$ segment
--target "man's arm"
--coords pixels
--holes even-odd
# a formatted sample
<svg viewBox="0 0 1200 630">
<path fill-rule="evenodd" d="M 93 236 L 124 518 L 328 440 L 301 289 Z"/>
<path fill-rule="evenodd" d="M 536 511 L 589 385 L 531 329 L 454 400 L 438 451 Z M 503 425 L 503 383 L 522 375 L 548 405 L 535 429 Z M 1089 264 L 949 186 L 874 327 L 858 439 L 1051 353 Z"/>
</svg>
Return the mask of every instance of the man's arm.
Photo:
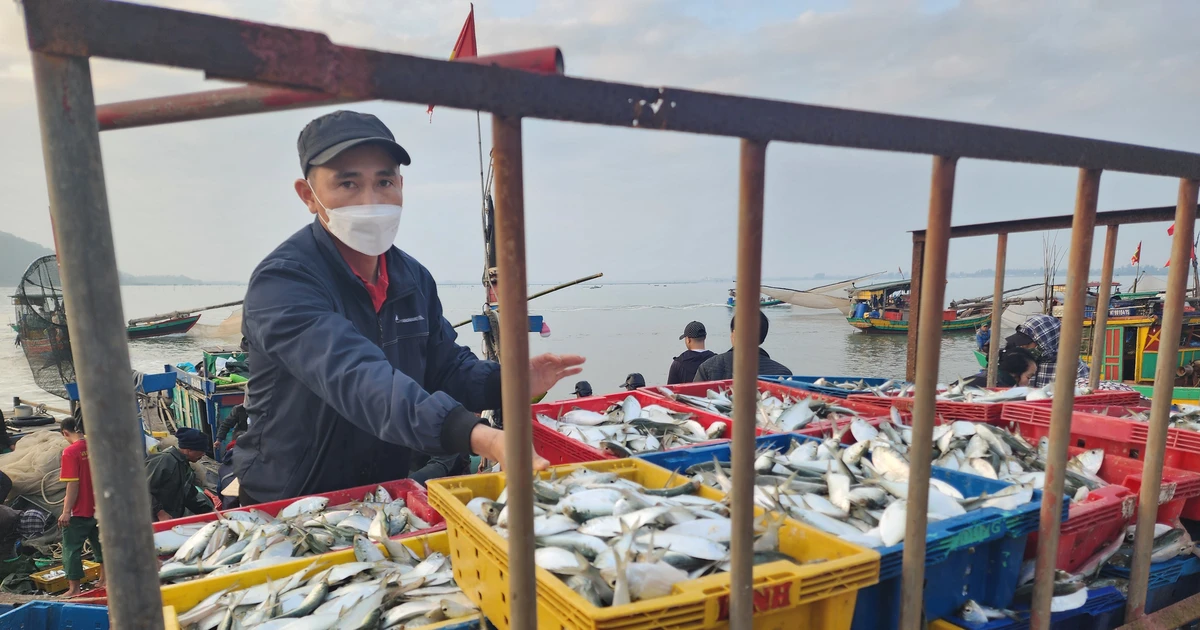
<svg viewBox="0 0 1200 630">
<path fill-rule="evenodd" d="M 681 363 L 677 360 L 673 360 L 669 370 L 667 382 L 668 385 L 676 384 L 682 382 L 682 377 L 680 373 L 681 367 Z"/>
<path fill-rule="evenodd" d="M 59 525 L 65 528 L 69 522 L 71 513 L 77 501 L 79 493 L 79 481 L 67 481 L 65 484 L 65 494 L 62 513 L 59 518 Z"/>
<path fill-rule="evenodd" d="M 194 514 L 202 514 L 212 512 L 214 507 L 207 495 L 194 486 L 189 485 L 185 490 L 184 507 Z"/>
<path fill-rule="evenodd" d="M 252 278 L 244 302 L 245 327 L 252 346 L 275 361 L 358 428 L 388 442 L 434 454 L 470 451 L 471 436 L 480 420 L 445 392 L 428 393 L 408 376 L 393 368 L 380 348 L 358 332 L 347 318 L 336 312 L 315 278 L 295 264 L 275 263 L 259 269 Z"/>
<path fill-rule="evenodd" d="M 164 506 L 160 498 L 167 489 L 169 474 L 161 463 L 165 456 L 152 456 L 146 463 L 148 484 L 150 494 L 152 511 L 157 521 L 169 520 L 175 518 L 165 511 Z"/>
</svg>

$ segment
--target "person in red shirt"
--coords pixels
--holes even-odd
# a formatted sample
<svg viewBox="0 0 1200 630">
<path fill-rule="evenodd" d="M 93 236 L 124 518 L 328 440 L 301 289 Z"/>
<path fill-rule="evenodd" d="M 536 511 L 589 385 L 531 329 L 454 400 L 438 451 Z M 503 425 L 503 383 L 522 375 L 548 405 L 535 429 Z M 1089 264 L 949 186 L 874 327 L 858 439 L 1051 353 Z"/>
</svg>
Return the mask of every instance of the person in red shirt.
<svg viewBox="0 0 1200 630">
<path fill-rule="evenodd" d="M 81 409 L 77 407 L 74 417 L 63 420 L 60 427 L 63 436 L 70 445 L 62 452 L 60 479 L 67 488 L 62 513 L 58 520 L 62 529 L 63 563 L 69 588 L 64 597 L 73 597 L 79 594 L 84 573 L 82 557 L 84 542 L 90 541 L 96 563 L 103 564 L 98 526 L 95 517 L 95 504 Z M 105 581 L 102 566 L 98 586 L 103 587 Z"/>
</svg>

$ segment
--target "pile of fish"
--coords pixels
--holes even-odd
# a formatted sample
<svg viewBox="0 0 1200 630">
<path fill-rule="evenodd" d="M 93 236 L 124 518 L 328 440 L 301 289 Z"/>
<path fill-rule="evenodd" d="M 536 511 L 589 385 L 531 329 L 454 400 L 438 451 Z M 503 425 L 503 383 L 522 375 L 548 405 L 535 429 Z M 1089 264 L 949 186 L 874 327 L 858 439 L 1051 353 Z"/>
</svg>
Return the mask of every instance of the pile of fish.
<svg viewBox="0 0 1200 630">
<path fill-rule="evenodd" d="M 1091 557 L 1075 572 L 1056 571 L 1051 606 L 1051 613 L 1072 610 L 1084 605 L 1088 598 L 1088 591 L 1112 586 L 1123 594 L 1128 595 L 1128 578 L 1108 575 L 1107 567 L 1126 569 L 1130 568 L 1136 526 L 1131 526 Z M 1185 554 L 1196 553 L 1195 545 L 1185 529 L 1157 523 L 1155 527 L 1151 563 L 1164 562 Z M 1005 617 L 1021 622 L 1028 622 L 1028 612 L 991 608 L 970 600 L 958 613 L 958 617 L 972 624 L 980 624 Z M 1014 599 L 1014 606 L 1027 608 L 1032 596 L 1036 558 L 1023 562 Z"/>
<path fill-rule="evenodd" d="M 909 467 L 906 454 L 912 438 L 911 429 L 883 421 L 878 430 L 859 417 L 824 441 L 793 441 L 787 452 L 763 450 L 756 457 L 755 503 L 767 510 L 781 510 L 793 518 L 852 543 L 874 548 L 895 545 L 903 541 L 906 519 Z M 930 479 L 928 514 L 930 521 L 951 518 L 984 507 L 1012 510 L 1032 500 L 1033 486 L 1015 484 L 993 494 L 966 497 L 955 487 L 938 479 Z M 713 461 L 692 466 L 685 472 L 696 480 L 729 492 L 733 486 L 726 465 Z M 841 439 L 846 430 L 852 431 L 857 441 L 854 445 L 841 449 Z"/>
<path fill-rule="evenodd" d="M 799 395 L 795 398 L 786 395 L 781 398 L 769 392 L 759 392 L 757 400 L 756 423 L 758 427 L 775 432 L 792 432 L 803 428 L 815 420 L 836 419 L 844 417 L 858 417 L 858 412 L 839 405 Z M 659 388 L 660 393 L 682 404 L 727 417 L 732 417 L 733 407 L 732 390 L 726 389 L 721 391 L 707 390 L 705 397 L 678 394 L 666 388 Z"/>
<path fill-rule="evenodd" d="M 865 380 L 851 381 L 831 381 L 822 377 L 812 382 L 814 386 L 838 388 L 853 393 L 871 393 L 881 397 L 911 395 L 914 385 L 905 381 L 888 380 L 877 386 L 868 385 Z"/>
<path fill-rule="evenodd" d="M 579 468 L 563 478 L 533 481 L 535 504 L 534 532 L 537 548 L 534 554 L 535 565 L 558 576 L 567 586 L 596 607 L 613 606 L 670 595 L 674 583 L 728 570 L 731 527 L 727 504 L 697 495 L 700 484 L 693 480 L 679 486 L 653 490 L 611 473 Z M 779 552 L 779 530 L 784 518 L 762 519 L 754 546 L 754 564 L 793 559 Z M 508 516 L 505 491 L 494 501 L 478 496 L 466 505 L 477 516 L 507 538 Z"/>
<path fill-rule="evenodd" d="M 358 535 L 382 542 L 393 536 L 429 528 L 430 524 L 417 517 L 406 505 L 403 498 L 393 499 L 381 485 L 361 502 L 331 507 L 326 497 L 307 497 L 291 503 L 273 517 L 255 509 L 218 514 L 218 519 L 205 523 L 180 525 L 153 535 L 158 556 L 174 555 L 160 568 L 159 576 L 162 583 L 172 583 L 203 575 L 217 575 L 260 568 L 302 557 L 350 547 Z"/>
<path fill-rule="evenodd" d="M 423 559 L 401 543 L 388 544 L 390 559 L 360 535 L 354 542 L 356 561 L 337 565 L 310 575 L 311 565 L 288 576 L 246 588 L 232 587 L 212 594 L 190 609 L 179 611 L 179 626 L 186 630 L 204 630 L 238 628 L 265 630 L 361 630 L 418 628 L 450 620 L 478 615 L 478 609 L 454 582 L 450 560 L 443 554 L 426 550 Z"/>
<path fill-rule="evenodd" d="M 716 421 L 706 429 L 690 413 L 674 411 L 654 404 L 643 407 L 633 395 L 612 405 L 603 413 L 576 408 L 566 411 L 557 420 L 541 413 L 536 416 L 541 424 L 571 438 L 623 458 L 646 452 L 655 452 L 717 439 L 723 436 L 727 425 Z"/>
<path fill-rule="evenodd" d="M 1178 411 L 1172 410 L 1169 416 L 1169 427 L 1195 431 L 1200 431 L 1200 406 L 1190 405 L 1178 405 Z M 1124 418 L 1135 420 L 1142 422 L 1149 422 L 1149 411 L 1142 412 L 1127 412 Z"/>
</svg>

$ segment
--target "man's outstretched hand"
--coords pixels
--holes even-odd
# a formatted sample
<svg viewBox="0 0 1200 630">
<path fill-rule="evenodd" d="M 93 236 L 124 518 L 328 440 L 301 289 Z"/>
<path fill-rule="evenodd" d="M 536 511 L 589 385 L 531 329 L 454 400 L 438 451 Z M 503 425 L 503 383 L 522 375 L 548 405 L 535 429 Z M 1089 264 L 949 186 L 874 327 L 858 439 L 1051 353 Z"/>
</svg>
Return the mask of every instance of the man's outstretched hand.
<svg viewBox="0 0 1200 630">
<path fill-rule="evenodd" d="M 559 381 L 563 378 L 581 373 L 582 369 L 581 365 L 585 362 L 585 358 L 577 355 L 565 355 L 543 354 L 530 359 L 530 393 L 534 396 L 547 392 Z"/>
<path fill-rule="evenodd" d="M 471 450 L 483 459 L 498 462 L 503 470 L 507 471 L 507 462 L 503 431 L 479 423 L 472 430 L 470 437 Z M 549 462 L 535 453 L 533 453 L 532 467 L 535 472 L 545 470 L 550 466 Z"/>
</svg>

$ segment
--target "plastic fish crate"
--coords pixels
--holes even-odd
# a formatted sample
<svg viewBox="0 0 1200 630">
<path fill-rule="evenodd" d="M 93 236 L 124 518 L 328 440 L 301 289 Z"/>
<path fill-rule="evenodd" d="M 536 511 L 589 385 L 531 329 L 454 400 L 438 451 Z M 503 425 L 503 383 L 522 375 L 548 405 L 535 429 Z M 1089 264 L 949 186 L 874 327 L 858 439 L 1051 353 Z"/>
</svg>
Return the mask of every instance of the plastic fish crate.
<svg viewBox="0 0 1200 630">
<path fill-rule="evenodd" d="M 780 561 L 754 566 L 754 629 L 780 630 L 795 628 L 801 618 L 809 628 L 845 630 L 850 627 L 858 591 L 879 581 L 879 554 L 788 519 L 780 531 L 780 551 L 806 564 Z M 603 609 L 590 604 L 545 569 L 536 568 L 537 593 L 525 601 L 536 601 L 539 628 L 561 630 L 630 630 L 651 629 L 692 630 L 728 627 L 729 575 L 719 574 L 675 584 L 671 595 Z M 505 487 L 505 474 L 483 474 L 429 481 L 430 501 L 447 517 L 455 577 L 471 599 L 480 605 L 490 622 L 502 630 L 509 629 L 508 542 L 465 507 L 472 497 L 497 498 Z M 672 477 L 671 473 L 638 458 L 555 467 L 540 476 L 561 475 L 581 467 L 614 473 L 652 488 L 665 487 Z M 719 501 L 724 494 L 703 486 L 699 495 Z M 687 481 L 676 475 L 673 486 Z"/>
<path fill-rule="evenodd" d="M 110 626 L 107 607 L 100 606 L 41 601 L 33 601 L 17 607 L 0 615 L 0 628 L 7 630 L 108 630 Z"/>
<path fill-rule="evenodd" d="M 843 428 L 853 422 L 854 418 L 841 418 L 835 421 L 823 420 L 813 422 L 798 431 L 793 432 L 792 435 L 802 435 L 820 438 L 830 437 L 834 432 Z M 846 446 L 856 443 L 852 433 L 847 430 L 842 434 L 841 443 Z M 864 420 L 877 430 L 882 422 L 891 420 L 888 418 L 872 418 Z M 911 418 L 901 420 L 906 420 L 905 424 L 910 424 Z"/>
<path fill-rule="evenodd" d="M 31 574 L 30 578 L 41 591 L 53 594 L 68 590 L 69 583 L 64 571 L 64 567 L 60 564 L 49 569 Z M 98 579 L 101 571 L 101 565 L 91 561 L 83 560 L 85 578 L 81 582 L 90 582 Z"/>
<path fill-rule="evenodd" d="M 823 378 L 830 382 L 861 382 L 872 387 L 878 387 L 890 380 L 883 378 L 853 377 L 845 376 L 794 376 L 790 377 L 780 376 L 760 376 L 759 380 L 775 382 L 791 387 L 798 388 L 838 398 L 846 398 L 853 393 L 857 393 L 857 390 L 849 390 L 833 386 L 814 385 L 815 381 Z"/>
<path fill-rule="evenodd" d="M 1145 612 L 1151 613 L 1175 603 L 1200 591 L 1200 559 L 1190 554 L 1185 554 L 1172 559 L 1151 565 L 1150 570 Z M 1108 565 L 1102 571 L 1102 575 L 1129 579 L 1130 569 Z"/>
<path fill-rule="evenodd" d="M 855 412 L 866 418 L 888 417 L 889 413 L 888 408 L 884 403 L 867 404 L 854 401 L 853 397 L 844 399 L 818 393 L 797 387 L 789 386 L 779 382 L 760 378 L 757 382 L 759 393 L 769 393 L 778 397 L 788 396 L 793 399 L 808 399 L 842 407 Z M 718 391 L 732 389 L 733 380 L 729 380 L 689 383 L 643 388 L 639 390 L 660 398 L 666 398 L 662 390 L 670 391 L 676 394 L 704 397 L 709 390 Z M 911 418 L 910 414 L 902 413 L 902 418 L 906 423 Z"/>
<path fill-rule="evenodd" d="M 226 589 L 248 588 L 271 580 L 278 580 L 311 567 L 309 575 L 335 565 L 356 561 L 352 548 L 315 557 L 302 558 L 247 572 L 210 577 L 162 587 L 163 612 L 168 628 L 178 627 L 178 610 L 187 611 L 214 593 Z M 398 541 L 421 556 L 425 556 L 425 549 L 450 556 L 451 550 L 449 538 L 445 530 L 433 533 L 411 537 Z M 485 629 L 486 625 L 481 614 L 470 617 L 450 620 L 423 627 L 432 630 L 450 630 Z M 383 545 L 376 545 L 386 554 Z M 1 623 L 0 628 L 8 628 Z"/>
<path fill-rule="evenodd" d="M 1083 502 L 1071 504 L 1067 519 L 1061 523 L 1059 544 L 1055 567 L 1073 573 L 1090 558 L 1120 535 L 1136 514 L 1136 498 L 1130 490 L 1120 485 L 1109 485 L 1091 492 Z M 1038 533 L 1034 532 L 1029 538 L 1024 553 L 1026 559 L 1036 557 Z"/>
<path fill-rule="evenodd" d="M 553 465 L 559 465 L 619 459 L 616 456 L 563 434 L 541 424 L 537 419 L 538 414 L 545 415 L 556 420 L 564 413 L 576 408 L 591 411 L 602 412 L 632 395 L 641 406 L 658 405 L 673 411 L 690 413 L 699 424 L 706 429 L 716 422 L 726 425 L 725 436 L 731 431 L 731 420 L 723 416 L 706 412 L 650 394 L 644 390 L 636 390 L 632 392 L 622 392 L 606 395 L 536 404 L 532 406 L 534 450 Z M 762 434 L 762 429 L 755 429 L 758 434 Z"/>
<path fill-rule="evenodd" d="M 955 611 L 969 599 L 1002 608 L 1012 602 L 1020 570 L 1020 559 L 1030 533 L 1038 528 L 1042 493 L 1035 490 L 1033 501 L 1012 511 L 987 508 L 972 511 L 964 515 L 927 524 L 925 612 L 928 617 L 940 617 Z M 881 548 L 880 584 L 860 591 L 852 628 L 866 630 L 872 628 L 895 627 L 899 620 L 901 571 L 903 558 L 903 543 Z M 666 469 L 682 471 L 695 464 L 731 460 L 730 445 L 725 444 L 681 451 L 639 456 Z M 951 484 L 966 496 L 977 496 L 985 492 L 994 493 L 1012 484 L 933 466 L 931 476 Z M 816 439 L 808 436 L 772 435 L 758 438 L 755 447 L 785 451 L 795 441 Z"/>
<path fill-rule="evenodd" d="M 444 522 L 443 517 L 429 506 L 426 491 L 416 482 L 409 479 L 402 479 L 378 484 L 373 484 L 349 489 L 311 495 L 221 511 L 222 515 L 232 512 L 243 512 L 251 510 L 258 510 L 273 516 L 292 503 L 308 496 L 327 497 L 330 506 L 343 504 L 361 500 L 378 486 L 382 486 L 395 498 L 403 497 L 410 510 L 418 517 L 434 526 Z M 168 530 L 179 525 L 198 523 L 206 523 L 217 519 L 217 513 L 211 512 L 206 514 L 195 515 L 153 523 L 153 531 L 156 533 Z"/>
<path fill-rule="evenodd" d="M 992 422 L 1000 419 L 1002 410 L 1002 403 L 978 403 L 935 400 L 935 416 L 939 423 L 955 420 L 964 420 L 982 422 Z M 915 399 L 911 397 L 879 397 L 872 394 L 851 394 L 848 400 L 862 404 L 888 405 L 894 406 L 901 412 L 911 414 Z"/>
<path fill-rule="evenodd" d="M 1082 607 L 1069 611 L 1052 613 L 1050 627 L 1054 630 L 1107 630 L 1118 627 L 1122 624 L 1126 599 L 1117 588 L 1111 586 L 1089 591 L 1087 601 Z M 1027 610 L 1022 609 L 1017 611 L 1023 621 L 1019 622 L 1006 618 L 990 621 L 984 624 L 972 624 L 955 616 L 931 622 L 928 626 L 929 630 L 1025 630 L 1030 627 Z"/>
<path fill-rule="evenodd" d="M 1071 418 L 1071 446 L 1087 449 L 1100 448 L 1108 454 L 1143 462 L 1148 436 L 1148 424 L 1136 420 L 1089 413 L 1075 412 Z M 1182 429 L 1168 428 L 1164 461 L 1164 474 L 1167 468 L 1193 473 L 1200 473 L 1200 433 Z M 1049 434 L 1051 408 L 1047 406 L 1026 404 L 1005 404 L 1000 423 L 1015 431 L 1017 426 L 1027 440 L 1035 441 Z M 1184 500 L 1180 515 L 1184 518 L 1192 520 L 1200 519 L 1200 499 L 1194 477 L 1177 479 L 1174 496 Z M 1136 482 L 1140 487 L 1140 476 Z"/>
</svg>

